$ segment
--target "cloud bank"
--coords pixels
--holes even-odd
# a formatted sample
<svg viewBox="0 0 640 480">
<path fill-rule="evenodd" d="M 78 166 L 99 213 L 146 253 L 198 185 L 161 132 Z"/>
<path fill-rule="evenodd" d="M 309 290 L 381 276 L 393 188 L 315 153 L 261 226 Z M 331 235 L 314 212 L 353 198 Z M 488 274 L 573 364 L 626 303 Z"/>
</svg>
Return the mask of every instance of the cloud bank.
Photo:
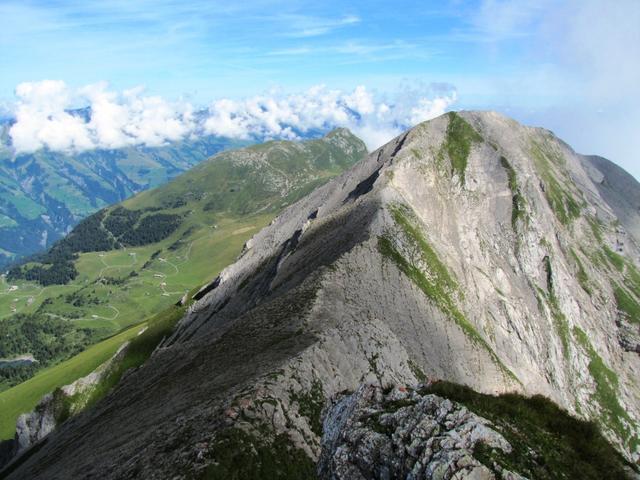
<svg viewBox="0 0 640 480">
<path fill-rule="evenodd" d="M 15 91 L 17 100 L 13 109 L 15 120 L 8 133 L 16 153 L 29 153 L 44 148 L 55 151 L 78 152 L 93 149 L 113 149 L 131 146 L 157 146 L 199 135 L 212 135 L 241 139 L 298 139 L 308 134 L 337 127 L 347 127 L 364 140 L 370 148 L 376 148 L 411 126 L 442 114 L 456 101 L 455 87 L 442 84 L 404 86 L 393 94 L 372 92 L 362 85 L 349 92 L 329 89 L 324 86 L 315 86 L 302 93 L 290 94 L 275 91 L 238 100 L 225 98 L 214 101 L 205 109 L 197 109 L 187 101 L 171 102 L 157 96 L 147 96 L 142 87 L 115 93 L 104 82 L 72 90 L 61 80 L 20 83 Z"/>
<path fill-rule="evenodd" d="M 16 89 L 17 102 L 15 110 L 15 122 L 8 132 L 17 153 L 32 152 L 42 148 L 58 151 L 81 151 L 98 148 L 111 149 L 137 145 L 158 146 L 183 138 L 193 130 L 193 109 L 188 103 L 170 103 L 157 96 L 143 96 L 141 89 L 128 90 L 120 93 L 109 91 L 106 83 L 94 84 L 72 92 L 63 81 L 44 80 L 46 81 L 22 83 Z M 88 110 L 72 109 L 76 106 L 88 107 Z"/>
</svg>

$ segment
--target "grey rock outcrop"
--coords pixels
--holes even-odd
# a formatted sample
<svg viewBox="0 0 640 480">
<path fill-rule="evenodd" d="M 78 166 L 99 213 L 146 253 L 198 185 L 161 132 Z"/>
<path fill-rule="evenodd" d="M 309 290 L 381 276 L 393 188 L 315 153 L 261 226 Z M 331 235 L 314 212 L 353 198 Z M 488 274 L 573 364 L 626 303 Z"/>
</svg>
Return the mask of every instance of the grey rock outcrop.
<svg viewBox="0 0 640 480">
<path fill-rule="evenodd" d="M 203 289 L 173 334 L 145 365 L 132 373 L 102 403 L 67 422 L 9 478 L 189 478 L 219 467 L 230 450 L 219 446 L 235 432 L 254 439 L 274 439 L 315 462 L 321 456 L 323 430 L 319 415 L 327 400 L 365 385 L 413 385 L 426 378 L 448 380 L 484 393 L 541 394 L 580 418 L 595 420 L 626 459 L 637 461 L 640 411 L 640 356 L 620 346 L 619 310 L 635 325 L 634 306 L 640 302 L 639 248 L 594 182 L 581 157 L 547 131 L 523 126 L 492 111 L 448 114 L 419 125 L 374 152 L 346 172 L 293 205 L 249 241 L 240 258 Z"/>
<path fill-rule="evenodd" d="M 329 410 L 324 421 L 323 448 L 318 465 L 319 478 L 331 480 L 398 479 L 492 479 L 497 478 L 491 470 L 474 458 L 473 453 L 478 442 L 510 454 L 512 448 L 501 434 L 492 429 L 489 421 L 472 413 L 465 407 L 438 396 L 429 394 L 421 395 L 414 389 L 396 388 L 386 395 L 379 386 L 363 385 L 354 394 L 341 397 Z M 503 469 L 501 478 L 525 478 Z"/>
</svg>

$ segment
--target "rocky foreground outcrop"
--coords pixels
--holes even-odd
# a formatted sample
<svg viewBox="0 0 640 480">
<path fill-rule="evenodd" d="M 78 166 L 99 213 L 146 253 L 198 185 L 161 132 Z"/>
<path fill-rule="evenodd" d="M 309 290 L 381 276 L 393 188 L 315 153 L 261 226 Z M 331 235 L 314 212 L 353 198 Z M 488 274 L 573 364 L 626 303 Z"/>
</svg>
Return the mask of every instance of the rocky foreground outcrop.
<svg viewBox="0 0 640 480">
<path fill-rule="evenodd" d="M 494 472 L 474 458 L 473 454 L 478 444 L 510 453 L 513 448 L 501 434 L 492 429 L 489 421 L 470 412 L 466 407 L 433 394 L 421 395 L 418 391 L 404 387 L 396 388 L 385 394 L 380 386 L 364 385 L 353 394 L 342 397 L 331 407 L 324 420 L 323 449 L 318 466 L 318 473 L 321 478 L 336 480 L 352 480 L 372 478 L 441 479 L 496 479 Z M 501 478 L 512 480 L 524 478 L 517 474 L 500 467 Z"/>
<path fill-rule="evenodd" d="M 317 461 L 331 476 L 374 468 L 383 457 L 377 478 L 407 477 L 415 467 L 427 478 L 435 478 L 446 458 L 448 475 L 501 473 L 492 463 L 514 454 L 526 464 L 529 439 L 509 440 L 513 452 L 488 430 L 505 435 L 463 409 L 423 393 L 410 410 L 399 409 L 377 426 L 359 427 L 361 406 L 348 416 L 354 428 L 340 437 L 329 434 L 340 425 L 340 409 L 327 412 L 327 405 L 370 384 L 385 389 L 439 378 L 487 394 L 513 393 L 544 396 L 577 418 L 594 421 L 628 462 L 639 460 L 640 357 L 631 346 L 640 325 L 640 250 L 631 229 L 638 221 L 638 212 L 619 200 L 610 205 L 594 179 L 607 176 L 546 130 L 525 127 L 491 111 L 451 113 L 419 125 L 374 152 L 343 174 L 296 203 L 249 241 L 241 257 L 195 297 L 199 300 L 145 365 L 125 377 L 116 390 L 99 404 L 67 422 L 12 472 L 9 478 L 309 478 L 317 474 Z M 579 434 L 564 442 L 560 458 L 552 447 L 539 449 L 538 465 L 560 465 L 563 457 L 578 455 Z M 435 444 L 412 426 L 412 412 L 420 412 L 420 421 L 436 422 L 445 441 Z M 464 458 L 479 445 L 471 439 L 476 431 L 496 450 L 484 453 L 485 463 Z M 599 438 L 589 424 L 565 424 L 587 438 Z M 577 476 L 599 479 L 588 459 Z M 399 432 L 383 440 L 371 433 L 377 428 Z M 541 422 L 553 433 L 557 411 L 548 423 L 542 406 Z M 415 442 L 414 456 L 393 449 Z M 384 398 L 372 402 L 372 410 L 384 408 L 389 401 Z M 361 443 L 363 437 L 380 443 L 377 451 Z M 467 436 L 458 445 L 453 440 L 458 428 Z M 525 417 L 514 417 L 522 429 L 529 425 Z M 369 461 L 361 461 L 367 451 L 378 453 Z M 502 427 L 499 411 L 491 424 Z M 624 188 L 640 188 L 630 180 Z M 619 462 L 613 450 L 606 457 Z M 442 419 L 438 409 L 449 411 Z"/>
</svg>

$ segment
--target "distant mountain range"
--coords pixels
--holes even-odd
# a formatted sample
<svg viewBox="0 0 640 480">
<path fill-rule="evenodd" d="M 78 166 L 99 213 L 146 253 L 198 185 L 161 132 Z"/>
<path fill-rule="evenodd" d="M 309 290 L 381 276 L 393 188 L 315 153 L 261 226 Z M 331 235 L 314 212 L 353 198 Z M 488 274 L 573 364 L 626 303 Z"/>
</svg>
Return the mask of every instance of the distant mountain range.
<svg viewBox="0 0 640 480">
<path fill-rule="evenodd" d="M 210 136 L 204 136 L 154 148 L 141 146 L 110 150 L 92 150 L 74 154 L 52 151 L 44 149 L 28 154 L 15 154 L 11 147 L 9 134 L 10 120 L 4 119 L 0 124 L 0 269 L 15 260 L 47 248 L 71 230 L 79 221 L 97 210 L 125 199 L 143 190 L 161 185 L 209 157 L 225 149 L 243 146 L 250 142 Z"/>
</svg>

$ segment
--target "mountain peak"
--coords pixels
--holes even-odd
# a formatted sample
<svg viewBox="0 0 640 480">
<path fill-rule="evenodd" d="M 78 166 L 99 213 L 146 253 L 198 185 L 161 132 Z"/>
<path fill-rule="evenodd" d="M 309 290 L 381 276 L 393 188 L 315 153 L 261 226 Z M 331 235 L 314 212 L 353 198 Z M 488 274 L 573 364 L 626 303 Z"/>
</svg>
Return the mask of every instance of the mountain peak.
<svg viewBox="0 0 640 480">
<path fill-rule="evenodd" d="M 49 474 L 108 471 L 114 477 L 127 475 L 129 467 L 146 476 L 208 469 L 223 473 L 226 451 L 245 450 L 248 443 L 266 455 L 313 461 L 326 457 L 332 433 L 343 428 L 361 428 L 345 419 L 354 412 L 338 399 L 347 392 L 359 392 L 354 402 L 380 404 L 380 400 L 362 399 L 362 392 L 407 392 L 405 386 L 447 380 L 486 394 L 510 393 L 545 396 L 572 414 L 598 423 L 607 436 L 629 460 L 638 457 L 639 381 L 633 374 L 639 362 L 640 272 L 635 264 L 640 252 L 583 166 L 583 158 L 547 132 L 529 128 L 494 112 L 450 112 L 400 135 L 333 180 L 293 204 L 248 242 L 241 256 L 204 290 L 171 336 L 144 366 L 131 373 L 112 395 L 24 462 L 21 474 L 28 475 L 44 464 Z M 529 458 L 553 459 L 533 438 Z M 384 418 L 360 426 L 386 436 Z M 53 452 L 74 452 L 55 459 Z M 76 435 L 91 428 L 92 436 Z M 145 436 L 130 435 L 132 427 Z M 126 462 L 135 451 L 135 463 Z"/>
</svg>

